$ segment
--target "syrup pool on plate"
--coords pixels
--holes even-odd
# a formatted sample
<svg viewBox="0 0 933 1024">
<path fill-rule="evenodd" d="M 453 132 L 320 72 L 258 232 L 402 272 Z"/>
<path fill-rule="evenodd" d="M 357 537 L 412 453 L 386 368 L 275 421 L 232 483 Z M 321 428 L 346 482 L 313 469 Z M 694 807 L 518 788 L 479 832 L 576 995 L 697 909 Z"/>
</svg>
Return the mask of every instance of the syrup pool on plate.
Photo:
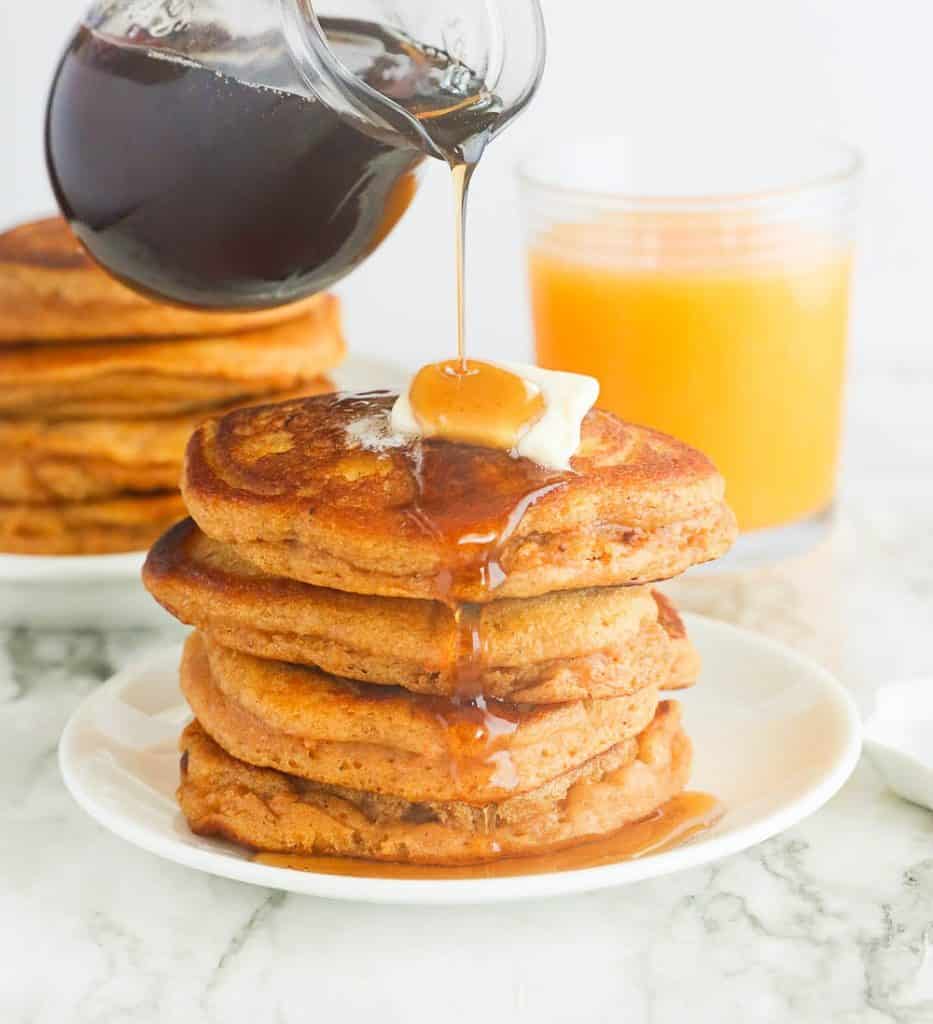
<svg viewBox="0 0 933 1024">
<path fill-rule="evenodd" d="M 507 858 L 493 862 L 458 866 L 415 865 L 337 857 L 296 855 L 276 853 L 256 853 L 253 858 L 256 863 L 330 875 L 401 880 L 447 880 L 509 877 L 596 868 L 665 851 L 681 844 L 709 829 L 721 818 L 723 810 L 716 798 L 701 792 L 687 791 L 674 797 L 648 817 L 601 839 L 534 856 Z"/>
</svg>

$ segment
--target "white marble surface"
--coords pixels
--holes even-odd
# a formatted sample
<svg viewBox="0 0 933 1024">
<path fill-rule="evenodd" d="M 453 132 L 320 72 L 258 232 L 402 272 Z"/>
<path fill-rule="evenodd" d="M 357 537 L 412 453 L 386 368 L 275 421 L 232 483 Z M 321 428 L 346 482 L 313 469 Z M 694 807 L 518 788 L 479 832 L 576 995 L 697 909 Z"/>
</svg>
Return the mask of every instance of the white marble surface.
<svg viewBox="0 0 933 1024">
<path fill-rule="evenodd" d="M 153 635 L 109 633 L 58 634 L 16 630 L 0 637 L 0 1022 L 11 1024 L 363 1021 L 435 1022 L 486 1021 L 802 1022 L 852 1024 L 933 1022 L 933 964 L 928 953 L 933 917 L 933 815 L 889 795 L 866 762 L 836 800 L 798 828 L 717 866 L 620 890 L 525 905 L 432 910 L 346 905 L 280 894 L 212 878 L 162 862 L 112 837 L 81 814 L 62 787 L 55 759 L 56 739 L 72 707 L 130 654 L 153 641 Z M 677 590 L 686 604 L 783 637 L 833 666 L 866 707 L 874 687 L 886 678 L 932 674 L 933 538 L 930 527 L 933 490 L 933 373 L 918 360 L 861 365 L 853 388 L 849 451 L 841 505 L 841 526 L 832 545 L 793 564 L 747 576 L 683 581 Z"/>
</svg>

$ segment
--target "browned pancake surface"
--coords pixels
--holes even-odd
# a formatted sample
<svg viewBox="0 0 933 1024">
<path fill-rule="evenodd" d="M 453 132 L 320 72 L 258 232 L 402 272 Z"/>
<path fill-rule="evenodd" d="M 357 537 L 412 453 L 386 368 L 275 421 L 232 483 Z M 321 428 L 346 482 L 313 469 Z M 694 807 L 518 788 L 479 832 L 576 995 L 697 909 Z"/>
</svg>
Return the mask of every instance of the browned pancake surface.
<svg viewBox="0 0 933 1024">
<path fill-rule="evenodd" d="M 363 397 L 322 397 L 252 409 L 205 422 L 189 442 L 182 488 L 191 514 L 208 536 L 238 545 L 241 553 L 268 572 L 351 592 L 468 601 L 534 596 L 556 590 L 645 582 L 670 577 L 725 552 L 735 535 L 735 521 L 723 498 L 724 482 L 708 459 L 692 448 L 656 431 L 628 424 L 599 409 L 587 414 L 572 473 L 557 473 L 499 451 L 437 441 L 403 445 L 388 435 L 388 417 L 395 396 L 385 394 Z M 490 535 L 501 538 L 494 566 L 485 555 Z"/>
</svg>

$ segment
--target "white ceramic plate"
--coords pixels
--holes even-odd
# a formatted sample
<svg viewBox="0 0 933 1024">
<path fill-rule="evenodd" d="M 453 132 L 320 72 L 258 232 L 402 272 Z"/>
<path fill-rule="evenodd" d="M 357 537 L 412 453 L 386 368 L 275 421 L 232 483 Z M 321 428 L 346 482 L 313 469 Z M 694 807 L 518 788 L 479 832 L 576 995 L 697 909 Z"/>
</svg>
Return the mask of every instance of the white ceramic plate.
<svg viewBox="0 0 933 1024">
<path fill-rule="evenodd" d="M 592 890 L 633 882 L 704 864 L 751 846 L 797 823 L 835 795 L 854 767 L 860 753 L 860 733 L 855 705 L 844 689 L 826 671 L 796 653 L 758 635 L 701 617 L 685 616 L 691 636 L 704 658 L 701 682 L 681 697 L 696 753 L 690 788 L 708 791 L 723 800 L 728 812 L 716 826 L 679 848 L 612 865 L 570 871 L 499 878 L 456 880 L 393 880 L 317 874 L 252 863 L 242 850 L 222 842 L 199 838 L 190 832 L 173 798 L 178 776 L 177 737 L 190 715 L 177 687 L 178 646 L 169 648 L 125 670 L 84 701 L 69 721 L 60 744 L 60 766 L 67 786 L 78 803 L 101 824 L 132 843 L 165 858 L 210 873 L 283 890 L 332 898 L 389 903 L 426 904 L 490 903 Z"/>
<path fill-rule="evenodd" d="M 134 552 L 124 554 L 79 556 L 45 556 L 0 554 L 0 626 L 30 625 L 36 627 L 68 629 L 79 628 L 127 628 L 140 627 L 173 628 L 175 623 L 142 587 L 139 577 L 146 552 Z M 339 389 L 352 390 L 400 387 L 404 373 L 396 364 L 367 357 L 351 357 L 330 375 Z"/>
</svg>

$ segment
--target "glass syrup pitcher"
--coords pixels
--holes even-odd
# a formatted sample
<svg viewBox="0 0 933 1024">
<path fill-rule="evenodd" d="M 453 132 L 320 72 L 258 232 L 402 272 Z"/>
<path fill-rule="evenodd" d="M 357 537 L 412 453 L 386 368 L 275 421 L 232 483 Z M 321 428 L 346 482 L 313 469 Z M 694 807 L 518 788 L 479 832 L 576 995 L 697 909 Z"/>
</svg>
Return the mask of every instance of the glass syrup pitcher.
<svg viewBox="0 0 933 1024">
<path fill-rule="evenodd" d="M 330 287 L 375 250 L 405 212 L 416 190 L 419 169 L 427 155 L 456 165 L 474 165 L 488 141 L 525 107 L 539 82 L 544 60 L 544 29 L 537 0 L 98 0 L 66 47 L 50 92 L 45 143 L 50 176 L 60 208 L 87 249 L 108 271 L 132 287 L 170 301 L 207 308 L 250 308 L 280 305 Z"/>
</svg>

